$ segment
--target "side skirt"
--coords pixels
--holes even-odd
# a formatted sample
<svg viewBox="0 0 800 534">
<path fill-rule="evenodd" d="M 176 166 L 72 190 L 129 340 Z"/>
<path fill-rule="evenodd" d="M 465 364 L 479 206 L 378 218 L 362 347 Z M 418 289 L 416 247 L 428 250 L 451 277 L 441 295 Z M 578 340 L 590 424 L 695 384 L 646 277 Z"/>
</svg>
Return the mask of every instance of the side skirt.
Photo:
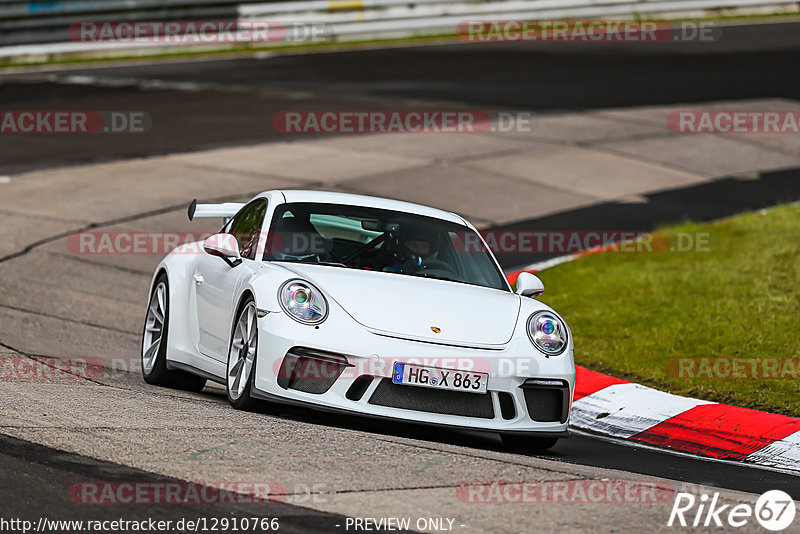
<svg viewBox="0 0 800 534">
<path fill-rule="evenodd" d="M 225 380 L 208 372 L 182 362 L 173 361 L 167 360 L 167 365 L 168 369 L 176 369 L 191 373 L 205 378 L 219 384 L 225 385 Z"/>
</svg>

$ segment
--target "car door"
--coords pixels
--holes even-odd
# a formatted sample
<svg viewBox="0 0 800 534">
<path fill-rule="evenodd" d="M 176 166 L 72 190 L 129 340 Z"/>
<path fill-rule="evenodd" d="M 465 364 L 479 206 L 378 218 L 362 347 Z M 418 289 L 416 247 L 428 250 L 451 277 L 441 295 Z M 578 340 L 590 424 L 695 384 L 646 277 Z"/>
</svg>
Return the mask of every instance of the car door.
<svg viewBox="0 0 800 534">
<path fill-rule="evenodd" d="M 199 350 L 205 355 L 220 361 L 226 361 L 230 334 L 237 290 L 243 278 L 252 272 L 267 206 L 266 199 L 257 199 L 244 206 L 223 228 L 222 232 L 232 234 L 237 240 L 242 258 L 242 264 L 232 267 L 221 258 L 205 254 L 198 261 L 194 281 L 196 288 L 199 335 Z"/>
</svg>

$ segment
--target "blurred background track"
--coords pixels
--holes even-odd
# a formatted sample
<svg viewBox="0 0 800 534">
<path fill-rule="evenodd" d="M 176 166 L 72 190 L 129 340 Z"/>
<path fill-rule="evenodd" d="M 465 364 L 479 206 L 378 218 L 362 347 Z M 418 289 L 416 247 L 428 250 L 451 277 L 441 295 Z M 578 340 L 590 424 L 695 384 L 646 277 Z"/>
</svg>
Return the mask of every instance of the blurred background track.
<svg viewBox="0 0 800 534">
<path fill-rule="evenodd" d="M 4 110 L 65 109 L 145 110 L 151 115 L 154 124 L 148 135 L 100 136 L 25 136 L 3 135 L 0 173 L 10 173 L 48 166 L 159 154 L 288 138 L 274 130 L 272 119 L 276 112 L 295 109 L 342 110 L 389 109 L 466 109 L 530 111 L 542 113 L 595 111 L 607 123 L 610 115 L 601 111 L 629 107 L 701 104 L 705 102 L 773 98 L 800 100 L 796 74 L 800 58 L 800 22 L 769 22 L 752 25 L 724 25 L 719 41 L 674 43 L 466 43 L 437 46 L 390 47 L 367 50 L 276 55 L 223 60 L 172 61 L 116 66 L 71 67 L 66 70 L 13 72 L 0 76 L 0 99 Z M 589 122 L 576 124 L 559 139 L 568 145 L 609 137 L 600 123 Z M 648 117 L 629 115 L 617 127 L 616 137 L 647 136 L 664 127 L 663 116 L 648 130 L 624 131 L 624 122 L 639 122 Z M 543 138 L 553 138 L 552 128 L 541 128 Z M 784 147 L 796 155 L 797 145 Z"/>
</svg>

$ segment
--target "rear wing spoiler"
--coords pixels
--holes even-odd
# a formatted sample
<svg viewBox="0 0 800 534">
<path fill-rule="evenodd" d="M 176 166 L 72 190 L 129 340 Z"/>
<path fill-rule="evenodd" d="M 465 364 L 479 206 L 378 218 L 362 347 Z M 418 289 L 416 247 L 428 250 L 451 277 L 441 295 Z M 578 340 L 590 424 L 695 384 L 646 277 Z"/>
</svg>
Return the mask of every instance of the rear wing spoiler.
<svg viewBox="0 0 800 534">
<path fill-rule="evenodd" d="M 227 220 L 235 215 L 246 204 L 240 203 L 200 204 L 198 204 L 195 198 L 190 204 L 188 208 L 188 217 L 191 222 L 196 217 L 208 218 L 221 217 Z"/>
</svg>

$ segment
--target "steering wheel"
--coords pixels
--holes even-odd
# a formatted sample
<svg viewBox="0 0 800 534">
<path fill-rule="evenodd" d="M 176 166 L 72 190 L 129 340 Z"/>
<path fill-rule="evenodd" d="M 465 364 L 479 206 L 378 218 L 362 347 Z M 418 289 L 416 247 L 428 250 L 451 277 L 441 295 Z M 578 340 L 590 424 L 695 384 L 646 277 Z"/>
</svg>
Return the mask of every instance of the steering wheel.
<svg viewBox="0 0 800 534">
<path fill-rule="evenodd" d="M 428 259 L 423 262 L 422 269 L 423 273 L 426 270 L 441 270 L 446 272 L 457 276 L 458 274 L 457 272 L 451 265 L 444 261 L 435 259 Z"/>
</svg>

